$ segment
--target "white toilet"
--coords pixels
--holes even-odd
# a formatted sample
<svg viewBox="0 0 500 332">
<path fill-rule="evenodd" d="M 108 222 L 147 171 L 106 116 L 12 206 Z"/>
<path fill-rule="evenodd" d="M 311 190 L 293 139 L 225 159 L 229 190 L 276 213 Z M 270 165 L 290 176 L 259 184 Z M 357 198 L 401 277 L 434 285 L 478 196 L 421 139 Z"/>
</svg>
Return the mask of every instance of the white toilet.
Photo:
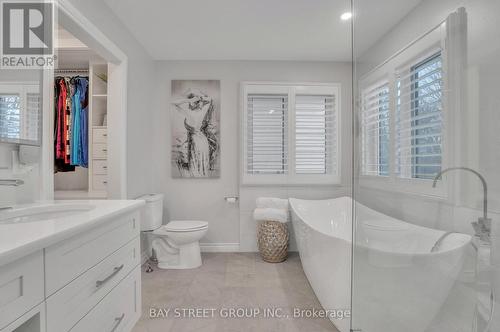
<svg viewBox="0 0 500 332">
<path fill-rule="evenodd" d="M 206 221 L 180 220 L 171 221 L 165 225 L 162 225 L 163 199 L 163 194 L 154 194 L 143 196 L 138 199 L 146 200 L 146 205 L 143 216 L 141 226 L 141 231 L 146 232 L 153 232 L 147 242 L 147 252 L 149 256 L 154 249 L 158 263 L 158 267 L 162 269 L 187 269 L 196 268 L 202 265 L 200 250 L 199 241 L 208 232 L 208 224 Z"/>
</svg>

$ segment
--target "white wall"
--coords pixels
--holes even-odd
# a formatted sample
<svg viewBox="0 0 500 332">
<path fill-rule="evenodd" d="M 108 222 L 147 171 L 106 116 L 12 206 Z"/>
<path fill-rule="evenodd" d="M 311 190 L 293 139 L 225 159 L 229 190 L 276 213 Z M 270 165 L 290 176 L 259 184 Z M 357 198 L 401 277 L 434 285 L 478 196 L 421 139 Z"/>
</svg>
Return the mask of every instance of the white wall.
<svg viewBox="0 0 500 332">
<path fill-rule="evenodd" d="M 142 194 L 151 192 L 152 184 L 151 170 L 152 166 L 150 161 L 152 157 L 150 146 L 152 138 L 152 101 L 154 81 L 154 62 L 139 43 L 103 1 L 97 0 L 68 0 L 94 24 L 126 54 L 128 58 L 127 114 L 127 141 L 123 142 L 127 147 L 127 197 L 134 198 Z"/>
<path fill-rule="evenodd" d="M 255 224 L 250 217 L 256 196 L 264 195 L 313 197 L 328 197 L 345 190 L 341 188 L 312 187 L 293 188 L 289 191 L 284 187 L 239 187 L 239 166 L 240 162 L 239 139 L 240 124 L 239 115 L 240 82 L 245 81 L 327 82 L 338 82 L 342 84 L 342 129 L 348 144 L 350 136 L 350 112 L 351 64 L 327 62 L 281 62 L 259 61 L 161 61 L 156 63 L 154 120 L 152 145 L 153 155 L 152 163 L 154 191 L 165 193 L 165 222 L 175 219 L 200 219 L 209 221 L 209 231 L 207 236 L 202 242 L 212 244 L 230 244 L 232 248 L 242 240 L 241 250 L 255 250 Z M 221 175 L 219 179 L 175 179 L 171 178 L 170 149 L 170 134 L 169 111 L 170 85 L 172 79 L 212 79 L 221 80 Z M 344 183 L 349 184 L 349 163 L 350 147 L 344 145 L 343 150 L 348 156 L 343 159 L 343 175 Z M 240 205 L 230 205 L 224 201 L 224 196 L 240 196 Z M 243 226 L 240 230 L 240 219 Z"/>
</svg>

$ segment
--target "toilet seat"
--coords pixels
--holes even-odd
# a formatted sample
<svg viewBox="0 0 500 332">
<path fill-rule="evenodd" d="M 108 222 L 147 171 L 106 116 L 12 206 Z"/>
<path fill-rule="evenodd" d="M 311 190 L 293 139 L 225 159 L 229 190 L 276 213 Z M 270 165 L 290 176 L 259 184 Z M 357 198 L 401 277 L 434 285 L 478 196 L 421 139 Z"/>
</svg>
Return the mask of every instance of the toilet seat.
<svg viewBox="0 0 500 332">
<path fill-rule="evenodd" d="M 187 232 L 205 229 L 208 228 L 208 222 L 204 221 L 188 220 L 173 220 L 175 221 L 170 221 L 169 223 L 162 227 L 164 231 L 173 232 Z"/>
</svg>

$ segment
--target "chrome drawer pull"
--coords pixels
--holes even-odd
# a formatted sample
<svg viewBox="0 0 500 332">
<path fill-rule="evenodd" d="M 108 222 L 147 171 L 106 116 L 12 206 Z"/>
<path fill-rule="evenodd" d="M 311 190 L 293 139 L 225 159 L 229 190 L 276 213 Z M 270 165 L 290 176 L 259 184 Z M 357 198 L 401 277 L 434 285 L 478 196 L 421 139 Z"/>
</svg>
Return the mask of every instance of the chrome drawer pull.
<svg viewBox="0 0 500 332">
<path fill-rule="evenodd" d="M 107 169 L 107 166 L 102 166 L 103 169 Z"/>
<path fill-rule="evenodd" d="M 20 179 L 0 179 L 0 185 L 5 186 L 19 186 L 24 184 L 24 181 Z"/>
<path fill-rule="evenodd" d="M 99 288 L 111 279 L 116 275 L 123 269 L 124 265 L 123 263 L 121 266 L 117 267 L 115 267 L 113 272 L 107 277 L 105 279 L 96 281 L 96 288 Z"/>
<path fill-rule="evenodd" d="M 116 322 L 114 326 L 110 332 L 112 332 L 116 331 L 116 330 L 123 320 L 125 316 L 125 313 L 124 313 L 120 316 L 121 317 L 115 318 L 115 322 Z"/>
</svg>

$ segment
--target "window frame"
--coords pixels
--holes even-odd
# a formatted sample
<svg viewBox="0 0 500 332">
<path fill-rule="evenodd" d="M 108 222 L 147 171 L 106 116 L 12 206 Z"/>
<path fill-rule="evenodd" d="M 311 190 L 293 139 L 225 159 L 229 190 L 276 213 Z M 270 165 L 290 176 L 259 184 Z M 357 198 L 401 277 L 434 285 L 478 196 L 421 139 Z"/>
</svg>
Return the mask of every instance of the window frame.
<svg viewBox="0 0 500 332">
<path fill-rule="evenodd" d="M 240 181 L 242 185 L 330 185 L 341 185 L 341 163 L 339 157 L 341 153 L 341 128 L 340 124 L 341 118 L 341 83 L 305 83 L 275 82 L 245 81 L 240 84 L 241 95 L 240 100 L 241 117 L 240 122 L 241 126 L 240 145 L 241 148 Z M 248 95 L 253 93 L 258 94 L 288 94 L 288 132 L 287 155 L 288 164 L 286 174 L 250 174 L 247 172 L 248 152 L 248 112 L 247 101 Z M 336 143 L 331 157 L 336 166 L 335 171 L 330 174 L 296 174 L 295 169 L 295 109 L 296 105 L 294 96 L 303 94 L 310 95 L 326 95 L 330 94 L 334 95 L 334 103 L 336 130 Z"/>
<path fill-rule="evenodd" d="M 441 169 L 446 169 L 452 149 L 452 140 L 448 139 L 450 134 L 447 129 L 451 120 L 448 112 L 446 91 L 447 87 L 447 54 L 441 28 L 437 29 L 425 38 L 406 50 L 398 53 L 360 79 L 358 100 L 362 100 L 362 93 L 367 87 L 379 84 L 385 80 L 389 82 L 390 149 L 389 176 L 371 175 L 364 175 L 360 166 L 358 174 L 360 186 L 379 190 L 401 192 L 438 198 L 447 198 L 449 187 L 439 180 L 435 189 L 432 185 L 432 180 L 417 178 L 404 178 L 397 175 L 396 149 L 397 135 L 396 127 L 397 105 L 397 88 L 398 76 L 408 74 L 412 68 L 441 51 L 443 76 L 442 115 L 442 154 Z M 358 145 L 361 152 L 363 142 L 360 138 Z"/>
</svg>

